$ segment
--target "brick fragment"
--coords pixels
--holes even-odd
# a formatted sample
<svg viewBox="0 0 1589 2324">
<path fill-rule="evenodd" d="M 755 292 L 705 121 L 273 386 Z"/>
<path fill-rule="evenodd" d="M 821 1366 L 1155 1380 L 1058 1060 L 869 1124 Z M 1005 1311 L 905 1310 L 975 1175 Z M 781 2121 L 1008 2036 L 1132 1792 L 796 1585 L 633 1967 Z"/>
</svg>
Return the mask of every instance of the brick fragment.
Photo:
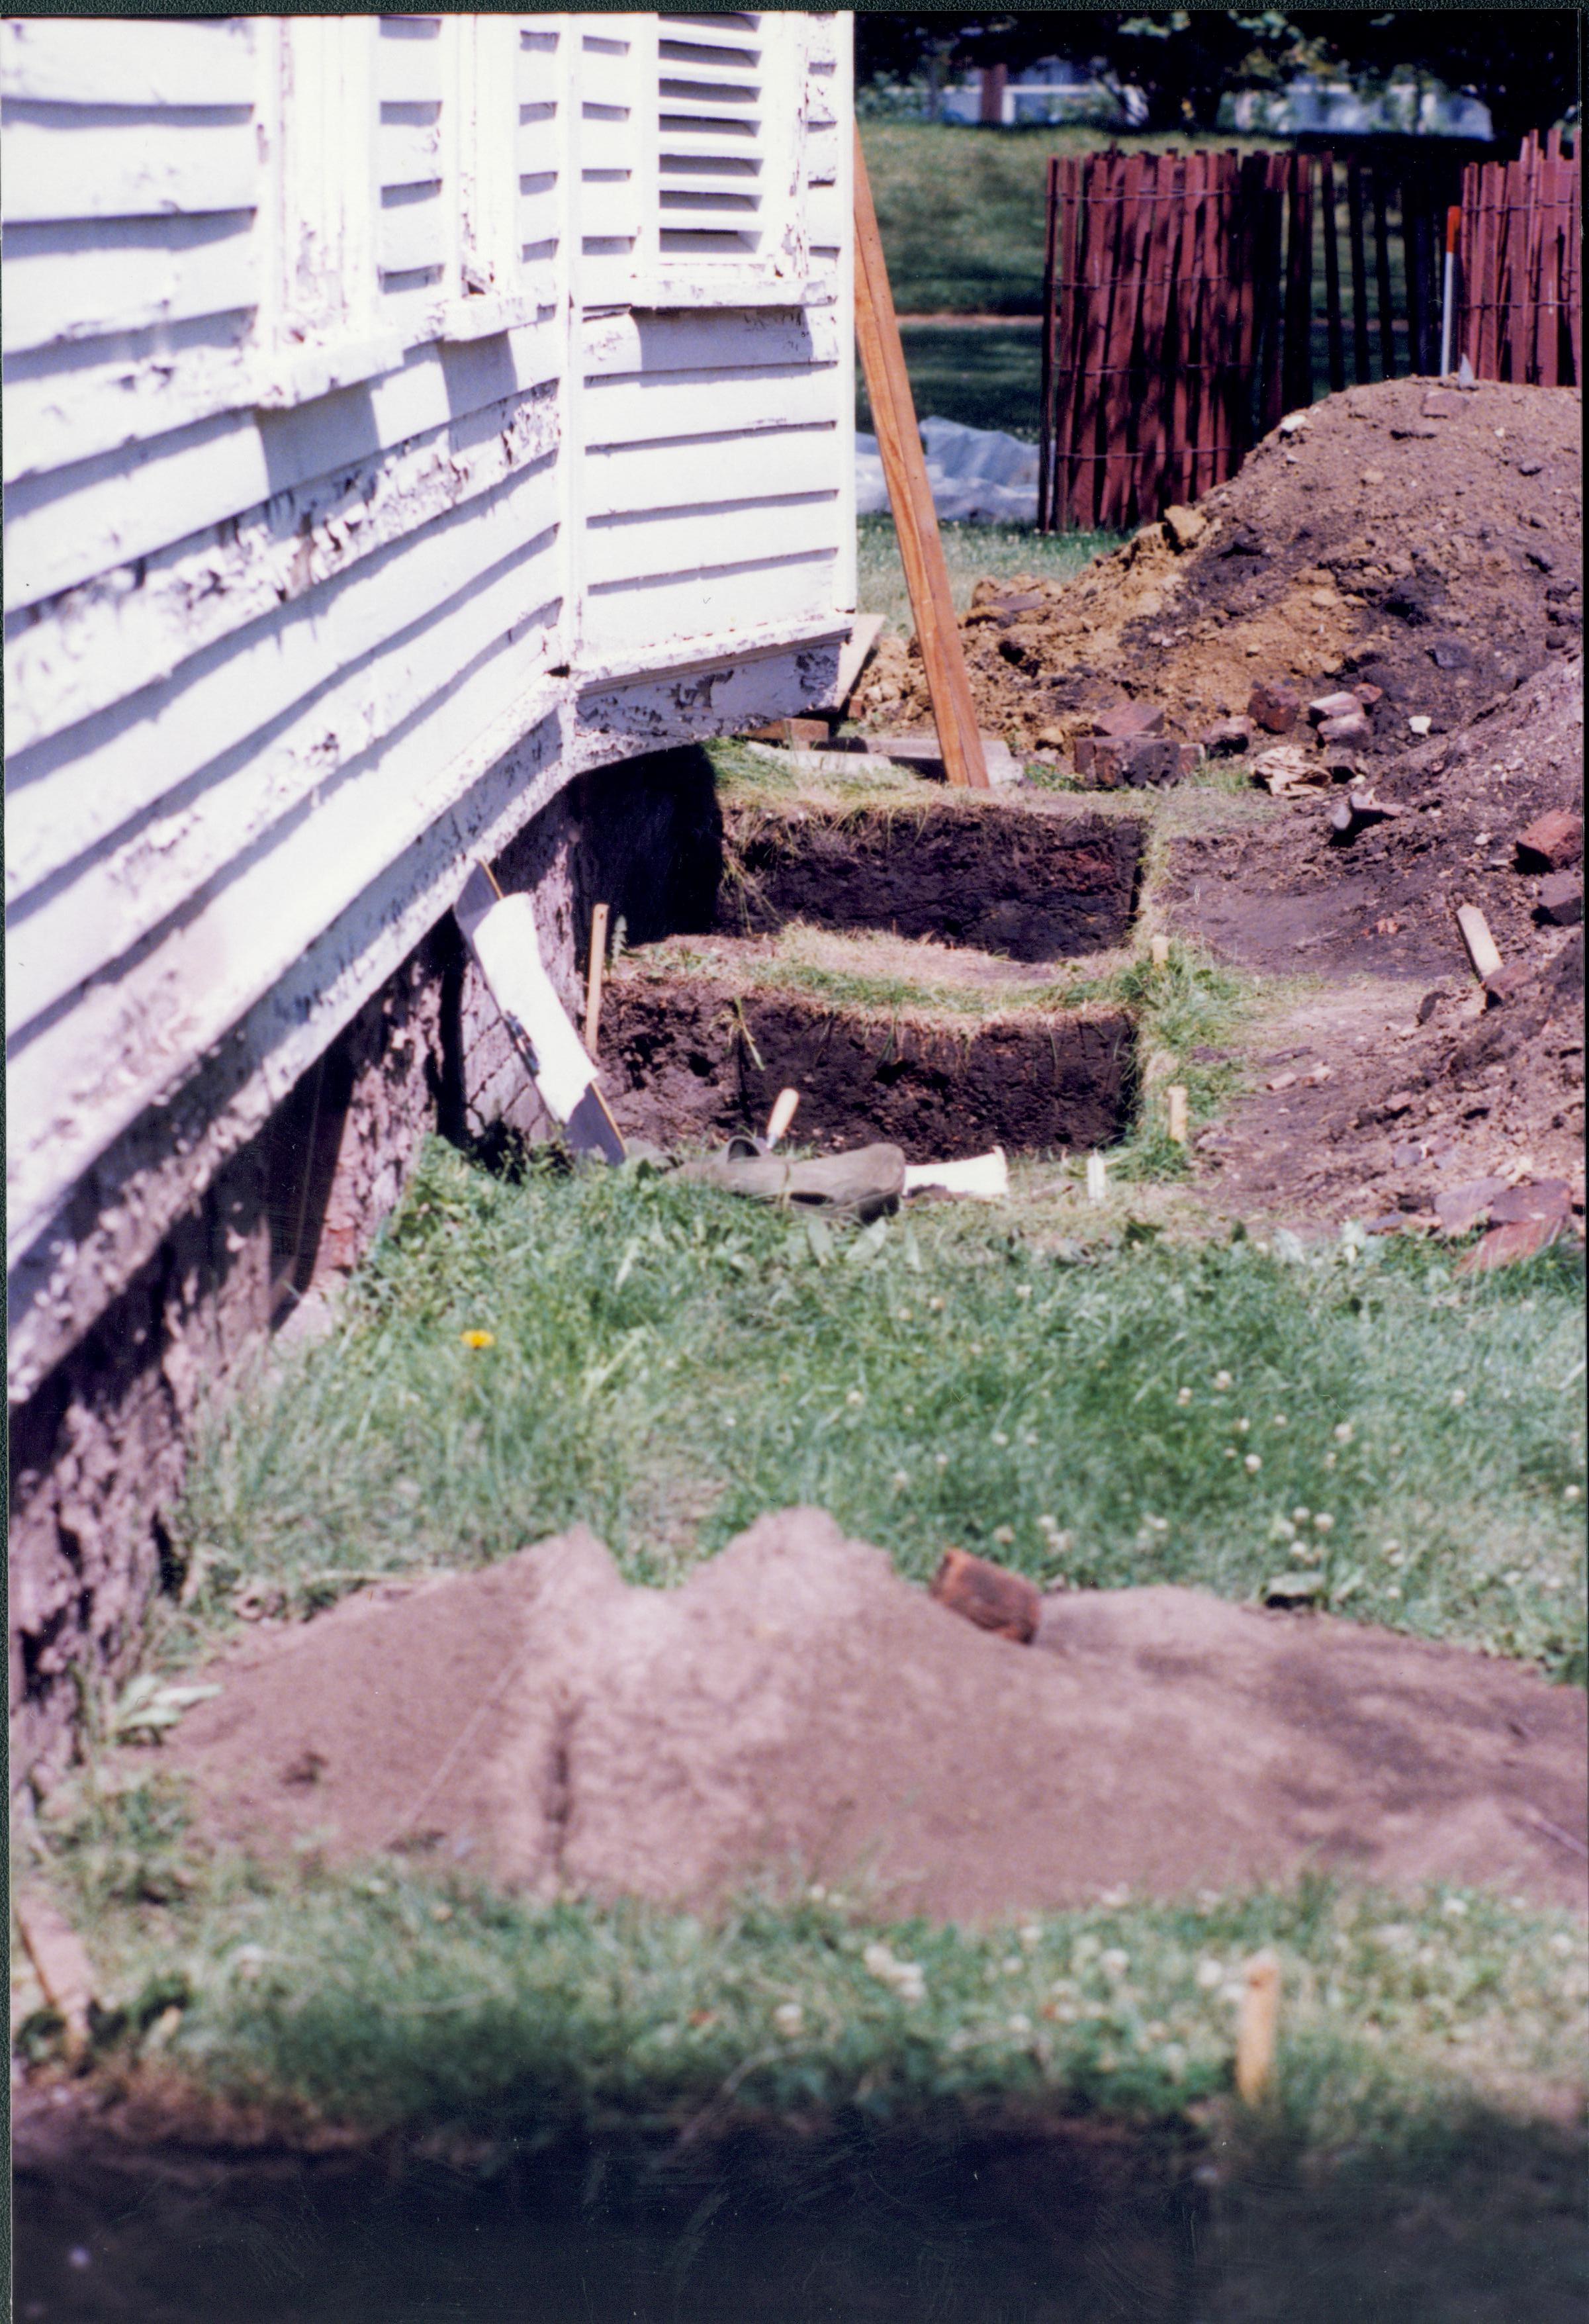
<svg viewBox="0 0 1589 2324">
<path fill-rule="evenodd" d="M 1542 917 L 1555 925 L 1566 926 L 1580 924 L 1584 917 L 1584 887 L 1581 873 L 1566 871 L 1549 874 L 1541 881 L 1538 893 L 1538 909 Z"/>
<path fill-rule="evenodd" d="M 1244 753 L 1248 750 L 1254 730 L 1254 723 L 1250 717 L 1240 716 L 1218 721 L 1206 730 L 1201 738 L 1203 748 L 1212 757 L 1221 757 Z"/>
<path fill-rule="evenodd" d="M 1551 810 L 1537 818 L 1517 837 L 1516 845 L 1520 866 L 1528 870 L 1560 871 L 1580 861 L 1583 855 L 1584 819 L 1565 809 Z"/>
<path fill-rule="evenodd" d="M 1098 714 L 1092 721 L 1092 733 L 1098 738 L 1118 739 L 1162 734 L 1166 716 L 1161 706 L 1144 702 L 1130 702 L 1110 707 Z"/>
<path fill-rule="evenodd" d="M 1384 689 L 1372 683 L 1363 680 L 1354 684 L 1347 691 L 1354 696 L 1361 706 L 1366 711 L 1384 697 Z"/>
<path fill-rule="evenodd" d="M 1295 724 L 1301 706 L 1300 697 L 1290 688 L 1260 681 L 1253 687 L 1247 707 L 1247 715 L 1268 733 L 1287 734 Z"/>
<path fill-rule="evenodd" d="M 1355 705 L 1351 712 L 1333 716 L 1322 722 L 1318 728 L 1318 737 L 1322 742 L 1332 745 L 1361 743 L 1372 739 L 1372 727 L 1360 708 Z"/>
<path fill-rule="evenodd" d="M 1019 1643 L 1029 1643 L 1035 1634 L 1041 1613 L 1041 1598 L 1036 1587 L 1023 1576 L 952 1547 L 944 1555 L 931 1587 L 931 1595 L 946 1608 L 978 1626 Z"/>
<path fill-rule="evenodd" d="M 1309 723 L 1317 725 L 1346 716 L 1361 716 L 1362 705 L 1354 692 L 1340 690 L 1310 701 L 1306 708 Z"/>
</svg>

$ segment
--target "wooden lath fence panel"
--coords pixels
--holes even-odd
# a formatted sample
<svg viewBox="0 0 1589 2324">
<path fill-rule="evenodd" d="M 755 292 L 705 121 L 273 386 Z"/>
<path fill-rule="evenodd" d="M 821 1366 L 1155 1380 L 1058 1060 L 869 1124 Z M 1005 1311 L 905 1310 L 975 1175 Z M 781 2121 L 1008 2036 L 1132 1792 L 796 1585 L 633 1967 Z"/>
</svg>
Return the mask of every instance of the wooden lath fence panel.
<svg viewBox="0 0 1589 2324">
<path fill-rule="evenodd" d="M 1371 156 L 1301 152 L 1106 153 L 1049 163 L 1041 416 L 1040 527 L 1123 530 L 1203 494 L 1233 475 L 1258 437 L 1320 394 L 1386 377 L 1433 374 L 1440 359 L 1446 213 L 1462 198 L 1456 345 L 1480 376 L 1566 383 L 1581 376 L 1577 160 L 1564 159 L 1555 138 L 1544 152 L 1530 139 L 1517 163 L 1456 168 L 1434 156 L 1414 171 Z"/>
<path fill-rule="evenodd" d="M 1553 386 L 1581 382 L 1581 286 L 1580 179 L 1577 155 L 1563 156 L 1557 131 L 1543 147 L 1530 135 L 1514 163 L 1470 165 L 1463 173 L 1458 248 L 1459 300 L 1456 344 L 1479 378 Z"/>
</svg>

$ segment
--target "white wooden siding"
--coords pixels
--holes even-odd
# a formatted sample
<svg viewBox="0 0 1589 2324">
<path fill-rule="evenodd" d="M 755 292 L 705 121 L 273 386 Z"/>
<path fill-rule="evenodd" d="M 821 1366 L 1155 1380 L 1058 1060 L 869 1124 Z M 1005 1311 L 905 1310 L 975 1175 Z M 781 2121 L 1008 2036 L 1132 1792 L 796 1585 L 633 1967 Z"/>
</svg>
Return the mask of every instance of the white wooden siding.
<svg viewBox="0 0 1589 2324">
<path fill-rule="evenodd" d="M 574 770 L 808 700 L 853 605 L 848 232 L 810 229 L 813 197 L 846 191 L 848 72 L 845 19 L 553 15 L 10 21 L 0 27 L 5 278 L 8 1156 L 14 1393 L 26 1393 L 202 1184 L 451 901 L 474 849 L 498 850 Z"/>
</svg>

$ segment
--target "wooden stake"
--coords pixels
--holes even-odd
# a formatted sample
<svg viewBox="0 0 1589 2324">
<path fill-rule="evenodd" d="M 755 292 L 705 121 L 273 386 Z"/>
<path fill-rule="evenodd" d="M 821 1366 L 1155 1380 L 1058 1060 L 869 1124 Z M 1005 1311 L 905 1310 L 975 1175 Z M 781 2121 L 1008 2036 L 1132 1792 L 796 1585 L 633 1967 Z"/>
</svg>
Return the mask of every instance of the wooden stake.
<svg viewBox="0 0 1589 2324">
<path fill-rule="evenodd" d="M 1169 936 L 1158 933 L 1150 938 L 1150 956 L 1152 964 L 1155 970 L 1165 968 L 1169 964 L 1171 948 Z"/>
<path fill-rule="evenodd" d="M 15 1902 L 16 1919 L 23 1941 L 32 1960 L 47 2002 L 63 2021 L 63 2046 L 69 2061 L 75 2061 L 87 2049 L 90 2034 L 89 2013 L 94 1997 L 94 1975 L 87 1952 L 75 1931 L 51 1902 L 41 1897 L 23 1897 Z"/>
<path fill-rule="evenodd" d="M 1172 1142 L 1185 1146 L 1188 1137 L 1188 1091 L 1185 1085 L 1170 1085 L 1167 1091 L 1167 1135 Z"/>
<path fill-rule="evenodd" d="M 855 143 L 856 327 L 860 354 L 943 761 L 951 785 L 990 788 L 888 279 L 859 130 Z"/>
<path fill-rule="evenodd" d="M 584 1046 L 592 1061 L 596 1056 L 608 935 L 609 905 L 600 901 L 592 908 L 590 936 L 584 1030 Z"/>
<path fill-rule="evenodd" d="M 1281 1984 L 1279 1964 L 1272 1954 L 1266 1952 L 1255 1956 L 1245 1965 L 1245 1986 L 1239 2011 L 1235 2061 L 1235 2084 L 1243 2102 L 1253 2107 L 1262 2102 L 1273 2089 Z"/>
</svg>

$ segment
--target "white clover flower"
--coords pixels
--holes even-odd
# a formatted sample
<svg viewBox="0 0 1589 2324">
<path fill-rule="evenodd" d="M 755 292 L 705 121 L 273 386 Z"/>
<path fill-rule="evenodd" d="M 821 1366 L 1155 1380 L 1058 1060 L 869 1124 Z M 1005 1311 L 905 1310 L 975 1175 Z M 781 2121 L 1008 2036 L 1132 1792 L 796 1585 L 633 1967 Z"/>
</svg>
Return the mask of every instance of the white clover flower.
<svg viewBox="0 0 1589 2324">
<path fill-rule="evenodd" d="M 994 1529 L 992 1538 L 998 1545 L 1006 1546 L 1014 1544 L 1015 1535 L 1013 1528 L 1006 1525 L 1001 1525 Z"/>
<path fill-rule="evenodd" d="M 996 1430 L 992 1433 L 991 1441 L 996 1446 L 1002 1448 L 1007 1447 L 1009 1441 L 1007 1434 L 1001 1430 Z"/>
<path fill-rule="evenodd" d="M 1178 1392 L 1176 1400 L 1178 1405 L 1183 1406 L 1189 1406 L 1193 1399 L 1193 1392 L 1189 1387 L 1183 1386 Z"/>
<path fill-rule="evenodd" d="M 779 2033 L 788 2037 L 795 2036 L 803 2030 L 804 2015 L 802 2006 L 798 2003 L 791 2001 L 779 2005 L 773 2013 L 774 2024 Z"/>
<path fill-rule="evenodd" d="M 1453 1896 L 1446 1898 L 1442 1906 L 1442 1912 L 1447 1918 L 1459 1919 L 1467 1916 L 1468 1906 L 1465 1901 L 1460 1897 Z"/>
<path fill-rule="evenodd" d="M 1262 1457 L 1254 1452 L 1245 1456 L 1244 1466 L 1249 1473 L 1256 1473 L 1262 1467 Z"/>
<path fill-rule="evenodd" d="M 1211 1958 L 1206 1958 L 1199 1961 L 1196 1973 L 1198 1986 L 1205 1991 L 1212 1991 L 1225 1982 L 1226 1972 L 1223 1965 L 1217 1960 Z"/>
<path fill-rule="evenodd" d="M 1347 1444 L 1353 1442 L 1355 1434 L 1354 1425 L 1349 1420 L 1336 1425 L 1332 1432 L 1337 1443 Z"/>
<path fill-rule="evenodd" d="M 1467 1399 L 1465 1390 L 1460 1388 L 1452 1390 L 1451 1402 L 1454 1408 L 1460 1408 L 1465 1406 Z"/>
<path fill-rule="evenodd" d="M 949 1464 L 949 1455 L 940 1452 L 934 1456 L 934 1467 L 940 1471 L 946 1469 Z"/>
<path fill-rule="evenodd" d="M 1024 2014 L 1017 2013 L 1011 2015 L 1007 2021 L 1008 2031 L 1016 2034 L 1028 2034 L 1032 2030 L 1030 2019 Z"/>
<path fill-rule="evenodd" d="M 1232 1376 L 1228 1371 L 1222 1370 L 1214 1375 L 1213 1387 L 1217 1392 L 1224 1392 L 1229 1390 L 1234 1384 Z"/>
<path fill-rule="evenodd" d="M 1100 1964 L 1107 1973 L 1115 1977 L 1123 1977 L 1130 1967 L 1130 1956 L 1119 1948 L 1109 1948 L 1100 1955 Z"/>
<path fill-rule="evenodd" d="M 1333 1530 L 1334 1519 L 1330 1514 L 1323 1512 L 1315 1513 L 1312 1521 L 1315 1530 L 1320 1533 L 1327 1534 Z"/>
</svg>

